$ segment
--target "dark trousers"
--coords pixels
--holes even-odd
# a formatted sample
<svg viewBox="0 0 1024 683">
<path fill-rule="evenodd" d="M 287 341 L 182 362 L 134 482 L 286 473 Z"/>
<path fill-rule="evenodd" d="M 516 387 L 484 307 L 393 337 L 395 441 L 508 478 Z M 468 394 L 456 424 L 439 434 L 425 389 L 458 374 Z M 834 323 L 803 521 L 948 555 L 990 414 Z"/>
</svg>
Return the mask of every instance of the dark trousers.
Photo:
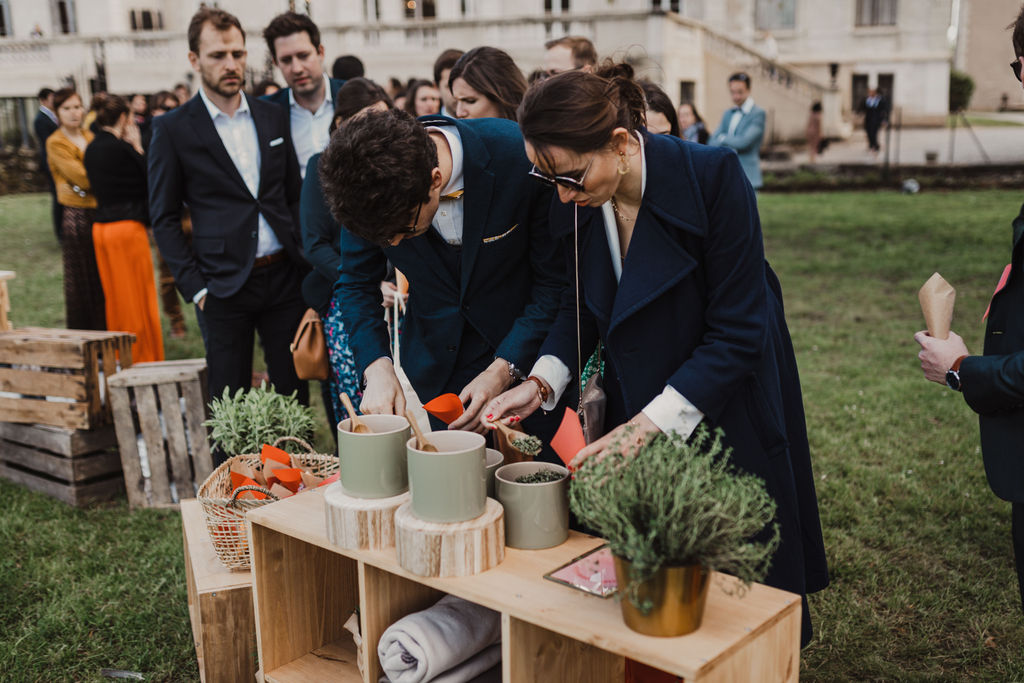
<svg viewBox="0 0 1024 683">
<path fill-rule="evenodd" d="M 879 124 L 872 123 L 868 124 L 865 124 L 864 128 L 869 142 L 869 149 L 873 151 L 879 151 L 880 149 L 878 138 Z"/>
<path fill-rule="evenodd" d="M 204 324 L 210 395 L 219 398 L 227 387 L 233 392 L 240 388 L 250 388 L 252 379 L 254 333 L 259 334 L 271 383 L 277 392 L 286 395 L 296 391 L 299 401 L 308 405 L 308 383 L 297 378 L 289 346 L 306 308 L 301 296 L 301 273 L 289 259 L 260 268 L 254 268 L 249 278 L 239 291 L 228 297 L 222 298 L 207 294 L 202 314 Z"/>
<path fill-rule="evenodd" d="M 1024 609 L 1024 503 L 1020 502 L 1014 502 L 1011 504 L 1012 516 L 1012 537 L 1016 564 L 1016 568 L 1021 599 L 1022 609 Z"/>
</svg>

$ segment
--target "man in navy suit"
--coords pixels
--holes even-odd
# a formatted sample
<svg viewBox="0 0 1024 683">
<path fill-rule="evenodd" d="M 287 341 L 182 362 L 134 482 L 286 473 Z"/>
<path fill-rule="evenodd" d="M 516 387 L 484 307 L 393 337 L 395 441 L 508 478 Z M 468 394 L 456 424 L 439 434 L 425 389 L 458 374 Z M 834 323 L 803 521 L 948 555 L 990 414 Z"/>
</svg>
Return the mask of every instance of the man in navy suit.
<svg viewBox="0 0 1024 683">
<path fill-rule="evenodd" d="M 727 147 L 736 151 L 739 156 L 742 167 L 753 188 L 758 191 L 763 185 L 760 161 L 760 149 L 763 141 L 766 119 L 765 110 L 756 105 L 750 94 L 751 80 L 748 74 L 741 72 L 731 74 L 728 83 L 730 97 L 734 106 L 725 112 L 718 128 L 708 141 L 709 145 Z"/>
<path fill-rule="evenodd" d="M 930 337 L 926 330 L 915 333 L 915 339 L 922 347 L 919 357 L 925 378 L 962 393 L 967 405 L 979 415 L 980 439 L 985 471 L 991 489 L 999 498 L 1011 502 L 1012 537 L 1021 602 L 1024 608 L 1024 458 L 1021 453 L 1024 442 L 1024 317 L 1021 313 L 1024 302 L 1024 205 L 1012 224 L 1011 262 L 1005 266 L 985 315 L 987 322 L 982 355 L 971 355 L 961 337 L 952 331 L 945 340 Z M 1015 78 L 1020 82 L 1024 60 L 1024 7 L 1013 24 L 1012 41 L 1015 58 L 1011 65 Z"/>
<path fill-rule="evenodd" d="M 198 306 L 206 326 L 206 347 L 211 395 L 219 396 L 225 387 L 233 389 L 250 386 L 254 332 L 260 335 L 271 382 L 280 393 L 297 392 L 304 403 L 308 396 L 307 384 L 297 379 L 288 346 L 305 309 L 300 292 L 301 280 L 308 268 L 301 253 L 297 214 L 301 183 L 298 165 L 291 144 L 287 112 L 275 105 L 246 97 L 241 91 L 246 60 L 245 35 L 236 16 L 205 6 L 193 16 L 188 31 L 190 62 L 201 78 L 199 94 L 182 106 L 153 121 L 153 136 L 148 155 L 150 208 L 156 240 L 182 294 Z M 191 244 L 181 230 L 182 205 L 190 208 L 193 228 Z"/>
<path fill-rule="evenodd" d="M 421 401 L 447 392 L 458 393 L 467 410 L 450 428 L 484 431 L 479 419 L 484 404 L 522 377 L 522 369 L 530 367 L 555 315 L 565 284 L 565 260 L 546 228 L 551 191 L 527 174 L 530 168 L 517 124 L 503 119 L 456 120 L 439 116 L 415 120 L 406 113 L 392 110 L 353 118 L 333 137 L 321 160 L 324 194 L 331 211 L 342 224 L 340 277 L 334 294 L 343 302 L 343 318 L 358 369 L 366 384 L 361 407 L 364 412 L 403 414 L 406 403 L 390 358 L 388 332 L 381 315 L 381 287 L 388 259 L 410 279 L 407 315 L 401 337 L 402 365 Z M 558 426 L 536 423 L 526 431 L 543 435 Z"/>
<path fill-rule="evenodd" d="M 286 12 L 271 19 L 263 34 L 274 63 L 282 73 L 287 87 L 261 98 L 287 108 L 289 113 L 292 140 L 301 173 L 304 177 L 309 158 L 323 150 L 328 142 L 330 125 L 333 119 L 337 91 L 345 81 L 328 78 L 324 71 L 325 52 L 321 42 L 319 29 L 309 16 L 293 12 Z"/>
<path fill-rule="evenodd" d="M 55 234 L 59 242 L 62 237 L 62 225 L 63 207 L 56 200 L 56 190 L 48 164 L 46 149 L 46 141 L 50 135 L 58 129 L 59 125 L 56 114 L 53 110 L 53 102 L 54 90 L 44 87 L 38 92 L 39 109 L 32 124 L 39 146 L 40 171 L 45 177 L 48 189 L 51 195 L 51 211 Z"/>
</svg>

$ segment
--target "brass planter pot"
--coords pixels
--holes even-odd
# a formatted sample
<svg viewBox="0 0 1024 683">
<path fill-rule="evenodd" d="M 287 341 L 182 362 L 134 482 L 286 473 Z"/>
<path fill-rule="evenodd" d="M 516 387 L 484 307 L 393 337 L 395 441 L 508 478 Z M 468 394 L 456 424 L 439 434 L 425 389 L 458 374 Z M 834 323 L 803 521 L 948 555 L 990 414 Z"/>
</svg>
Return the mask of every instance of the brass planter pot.
<svg viewBox="0 0 1024 683">
<path fill-rule="evenodd" d="M 673 637 L 687 634 L 699 629 L 702 620 L 710 579 L 710 572 L 698 565 L 678 567 L 663 567 L 650 579 L 639 585 L 638 596 L 641 605 L 649 599 L 654 605 L 647 615 L 633 605 L 625 591 L 629 582 L 631 562 L 615 555 L 614 563 L 620 596 L 620 603 L 624 621 L 629 628 L 642 634 L 663 637 Z"/>
</svg>

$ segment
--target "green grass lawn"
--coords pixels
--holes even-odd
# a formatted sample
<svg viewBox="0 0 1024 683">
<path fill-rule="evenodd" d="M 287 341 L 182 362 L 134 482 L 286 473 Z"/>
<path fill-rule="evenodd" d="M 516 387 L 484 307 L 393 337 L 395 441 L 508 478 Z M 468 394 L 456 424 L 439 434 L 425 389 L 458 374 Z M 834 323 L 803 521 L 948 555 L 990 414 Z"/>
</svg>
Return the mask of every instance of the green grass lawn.
<svg viewBox="0 0 1024 683">
<path fill-rule="evenodd" d="M 1024 680 L 1024 625 L 1013 567 L 1008 505 L 989 492 L 982 467 L 976 419 L 957 394 L 922 379 L 911 334 L 923 326 L 916 290 L 937 269 L 959 290 L 954 326 L 975 352 L 981 352 L 982 313 L 1010 251 L 1010 222 L 1021 205 L 1017 192 L 990 191 L 938 194 L 846 193 L 762 196 L 760 200 L 768 257 L 782 279 L 790 325 L 800 366 L 823 523 L 833 585 L 811 598 L 817 638 L 803 653 L 801 677 L 810 681 L 885 680 Z M 78 511 L 1 481 L 0 544 L 0 680 L 98 680 L 102 666 L 143 672 L 148 680 L 195 680 L 198 676 L 191 647 L 178 514 L 165 511 L 129 511 L 124 503 Z M 0 268 L 19 271 L 12 285 L 12 316 L 17 324 L 61 326 L 60 256 L 49 227 L 44 196 L 0 197 Z M 166 345 L 169 358 L 202 355 L 191 317 L 188 340 Z"/>
</svg>

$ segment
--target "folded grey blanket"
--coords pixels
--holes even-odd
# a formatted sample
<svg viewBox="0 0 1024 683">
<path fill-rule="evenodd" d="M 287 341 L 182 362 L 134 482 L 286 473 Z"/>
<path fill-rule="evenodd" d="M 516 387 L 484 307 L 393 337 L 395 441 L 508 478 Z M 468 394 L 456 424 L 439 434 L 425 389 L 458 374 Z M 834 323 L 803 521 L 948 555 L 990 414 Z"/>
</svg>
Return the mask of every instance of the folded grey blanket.
<svg viewBox="0 0 1024 683">
<path fill-rule="evenodd" d="M 392 683 L 466 683 L 493 667 L 501 658 L 501 622 L 499 613 L 476 604 L 448 595 L 428 609 L 408 615 L 391 625 L 383 634 L 378 645 L 378 655 L 385 674 Z"/>
</svg>

